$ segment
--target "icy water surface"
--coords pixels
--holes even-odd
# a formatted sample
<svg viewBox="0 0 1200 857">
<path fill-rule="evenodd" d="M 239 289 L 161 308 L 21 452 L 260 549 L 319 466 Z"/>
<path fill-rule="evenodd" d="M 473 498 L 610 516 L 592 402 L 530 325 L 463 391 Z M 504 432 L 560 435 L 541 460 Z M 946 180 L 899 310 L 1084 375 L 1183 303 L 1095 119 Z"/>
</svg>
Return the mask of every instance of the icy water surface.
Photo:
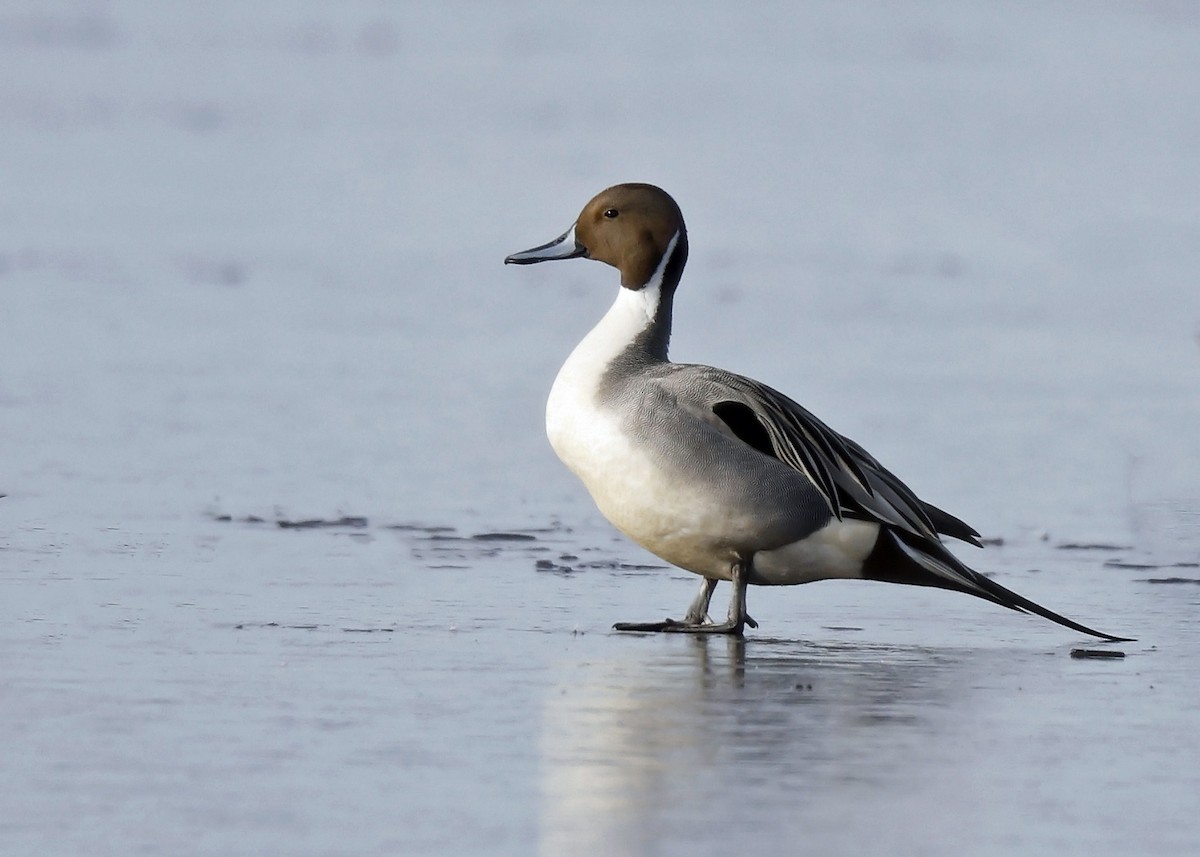
<svg viewBox="0 0 1200 857">
<path fill-rule="evenodd" d="M 1021 5 L 1019 14 L 976 3 L 646 8 L 637 4 L 165 4 L 129 0 L 106 4 L 9 2 L 0 9 L 0 499 L 0 854 L 602 854 L 1193 855 L 1200 850 L 1200 673 L 1195 664 L 1200 577 L 1200 118 L 1200 19 L 1189 4 Z M 758 628 L 743 642 L 611 633 L 612 622 L 679 616 L 698 584 L 615 535 L 545 445 L 540 414 L 555 368 L 612 299 L 613 272 L 587 261 L 504 270 L 503 256 L 559 235 L 594 191 L 621 180 L 657 181 L 682 202 L 693 250 L 676 309 L 675 357 L 738 369 L 784 390 L 873 452 L 925 497 L 972 522 L 992 544 L 962 555 L 1003 584 L 1086 623 L 1139 641 L 1102 645 L 1043 621 L 947 593 L 848 582 L 749 592 Z M 1078 648 L 1125 657 L 1072 658 Z"/>
<path fill-rule="evenodd" d="M 601 534 L 549 531 L 459 534 L 437 527 L 280 529 L 274 524 L 200 520 L 154 536 L 111 533 L 59 548 L 57 560 L 9 548 L 9 611 L 4 627 L 6 768 L 4 835 L 12 853 L 278 853 L 575 853 L 680 854 L 733 847 L 750 837 L 760 847 L 811 853 L 848 849 L 879 853 L 1190 853 L 1198 766 L 1191 633 L 1196 607 L 1195 569 L 1116 571 L 1067 550 L 1003 547 L 990 559 L 1005 583 L 1147 637 L 1135 644 L 1093 646 L 1048 624 L 951 595 L 851 584 L 751 592 L 762 629 L 745 642 L 613 634 L 612 619 L 652 618 L 682 606 L 694 584 L 685 574 L 640 567 Z M 1078 660 L 1068 654 L 1080 646 L 1126 653 L 1122 660 Z M 1192 586 L 1149 583 L 1157 575 L 1187 576 Z M 1046 563 L 1042 574 L 1013 573 L 1035 558 Z"/>
</svg>

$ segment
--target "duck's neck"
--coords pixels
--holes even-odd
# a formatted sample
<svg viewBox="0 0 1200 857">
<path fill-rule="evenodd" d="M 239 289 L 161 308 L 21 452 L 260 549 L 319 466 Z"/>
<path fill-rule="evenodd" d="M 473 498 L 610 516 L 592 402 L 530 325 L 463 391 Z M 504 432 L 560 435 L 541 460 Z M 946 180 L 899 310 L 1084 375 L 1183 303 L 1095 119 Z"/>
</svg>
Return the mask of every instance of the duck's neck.
<svg viewBox="0 0 1200 857">
<path fill-rule="evenodd" d="M 636 291 L 622 287 L 613 305 L 597 327 L 606 327 L 606 337 L 611 337 L 609 341 L 620 346 L 617 354 L 628 352 L 644 360 L 667 362 L 672 322 L 673 291 L 664 291 L 659 283 L 651 283 Z"/>
<path fill-rule="evenodd" d="M 638 288 L 622 286 L 612 307 L 592 332 L 607 341 L 613 349 L 610 360 L 623 355 L 638 362 L 667 362 L 672 320 L 673 298 L 687 258 L 687 235 L 681 231 L 672 238 L 662 259 L 649 280 Z"/>
<path fill-rule="evenodd" d="M 664 259 L 646 285 L 637 290 L 622 286 L 615 301 L 606 314 L 575 348 L 560 370 L 552 390 L 548 404 L 548 425 L 557 424 L 555 415 L 583 406 L 592 407 L 596 396 L 604 397 L 613 389 L 648 366 L 667 361 L 673 297 L 687 254 L 685 234 L 681 233 L 672 240 Z"/>
</svg>

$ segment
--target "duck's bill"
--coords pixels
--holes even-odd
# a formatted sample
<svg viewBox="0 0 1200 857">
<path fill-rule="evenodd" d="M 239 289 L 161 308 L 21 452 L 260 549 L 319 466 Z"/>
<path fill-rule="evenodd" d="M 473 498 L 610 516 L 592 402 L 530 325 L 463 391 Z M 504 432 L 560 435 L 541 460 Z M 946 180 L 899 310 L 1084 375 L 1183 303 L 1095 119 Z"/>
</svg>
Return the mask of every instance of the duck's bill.
<svg viewBox="0 0 1200 857">
<path fill-rule="evenodd" d="M 545 261 L 576 258 L 586 255 L 586 249 L 576 239 L 574 225 L 568 231 L 556 239 L 546 244 L 521 252 L 513 254 L 505 258 L 505 264 L 533 264 Z"/>
</svg>

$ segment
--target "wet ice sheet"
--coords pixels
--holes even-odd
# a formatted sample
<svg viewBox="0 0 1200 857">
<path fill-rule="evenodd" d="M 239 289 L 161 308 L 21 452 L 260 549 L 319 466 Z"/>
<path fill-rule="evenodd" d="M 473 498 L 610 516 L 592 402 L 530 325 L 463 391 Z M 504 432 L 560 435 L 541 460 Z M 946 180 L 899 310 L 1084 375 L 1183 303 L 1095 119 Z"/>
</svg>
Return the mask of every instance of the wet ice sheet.
<svg viewBox="0 0 1200 857">
<path fill-rule="evenodd" d="M 1195 674 L 1188 645 L 1198 589 L 1141 582 L 1162 571 L 1117 571 L 1092 558 L 1039 543 L 994 548 L 988 562 L 1006 584 L 1114 628 L 1143 635 L 1122 661 L 1074 661 L 1070 649 L 1090 643 L 1047 623 L 955 595 L 862 583 L 751 590 L 751 605 L 764 627 L 745 643 L 611 633 L 609 622 L 675 613 L 693 592 L 694 580 L 683 573 L 641 568 L 621 545 L 593 532 L 457 532 L 421 525 L 300 530 L 203 519 L 162 534 L 111 533 L 75 548 L 73 565 L 6 553 L 31 572 L 6 580 L 4 729 L 9 783 L 3 832 L 12 854 L 40 851 L 231 853 L 532 853 L 681 854 L 732 848 L 751 837 L 758 847 L 870 850 L 887 843 L 890 853 L 1128 853 L 1188 854 L 1195 844 L 1193 814 L 1200 754 L 1193 742 Z M 1036 560 L 1043 572 L 1019 571 Z"/>
<path fill-rule="evenodd" d="M 1143 716 L 1120 701 L 1099 709 L 1088 699 L 1130 681 L 1127 675 L 1077 670 L 1072 663 L 1026 652 L 808 644 L 791 641 L 678 644 L 666 655 L 561 668 L 559 695 L 548 698 L 543 728 L 542 841 L 546 853 L 570 853 L 570 842 L 584 843 L 586 853 L 687 854 L 698 847 L 730 848 L 743 839 L 761 847 L 899 853 L 1011 853 L 1015 850 L 1115 853 L 1125 847 L 1186 854 L 1195 836 L 1186 821 L 1195 776 L 1180 764 L 1165 772 L 1148 760 L 1169 751 L 1170 741 L 1145 732 Z M 1153 795 L 1146 817 L 1131 825 L 1129 811 Z M 1116 742 L 1092 743 L 1099 732 Z"/>
<path fill-rule="evenodd" d="M 941 854 L 1194 854 L 1197 839 L 1194 634 L 1198 518 L 1197 177 L 1197 21 L 1187 5 L 999 12 L 978 3 L 862 11 L 840 4 L 678 13 L 551 4 L 489 9 L 375 4 L 219 4 L 190 10 L 127 1 L 101 7 L 8 3 L 0 14 L 0 291 L 0 722 L 5 732 L 0 825 L 4 853 L 579 853 L 585 844 L 645 854 L 762 848 Z M 1083 621 L 1140 638 L 1122 662 L 1071 660 L 1082 639 L 1048 624 L 945 593 L 835 584 L 749 594 L 761 630 L 745 645 L 609 635 L 610 622 L 679 615 L 696 584 L 614 537 L 545 446 L 539 416 L 554 368 L 610 300 L 612 273 L 586 263 L 504 271 L 503 255 L 556 235 L 597 188 L 629 178 L 659 181 L 681 199 L 692 231 L 692 263 L 679 302 L 674 354 L 740 369 L 784 389 L 870 449 L 918 490 L 1005 544 L 967 557 L 1010 587 Z M 275 523 L 346 518 L 366 523 L 282 530 Z"/>
</svg>

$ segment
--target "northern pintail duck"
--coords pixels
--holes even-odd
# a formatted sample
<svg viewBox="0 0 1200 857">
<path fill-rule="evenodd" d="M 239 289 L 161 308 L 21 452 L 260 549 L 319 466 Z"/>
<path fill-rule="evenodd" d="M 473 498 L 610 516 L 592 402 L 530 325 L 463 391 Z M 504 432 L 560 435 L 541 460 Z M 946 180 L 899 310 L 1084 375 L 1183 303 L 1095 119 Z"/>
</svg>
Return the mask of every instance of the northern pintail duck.
<svg viewBox="0 0 1200 857">
<path fill-rule="evenodd" d="M 746 610 L 747 585 L 794 585 L 825 579 L 866 579 L 937 587 L 967 593 L 1016 610 L 1034 613 L 1077 631 L 1109 640 L 1124 640 L 1069 620 L 1003 587 L 963 564 L 942 542 L 942 534 L 980 546 L 979 534 L 963 521 L 922 500 L 858 444 L 832 430 L 796 402 L 759 382 L 713 367 L 668 361 L 673 301 L 688 255 L 687 231 L 679 207 L 666 192 L 649 184 L 622 184 L 607 189 L 588 202 L 571 228 L 549 243 L 507 257 L 505 263 L 526 264 L 583 257 L 607 263 L 621 272 L 616 302 L 573 351 L 557 375 L 547 402 L 546 431 L 557 456 L 580 478 L 607 519 L 630 538 L 664 560 L 703 577 L 702 587 L 681 620 L 614 625 L 618 630 L 741 634 L 745 626 L 758 627 Z M 709 602 L 719 580 L 731 580 L 733 590 L 727 620 L 717 624 L 708 618 Z"/>
</svg>

